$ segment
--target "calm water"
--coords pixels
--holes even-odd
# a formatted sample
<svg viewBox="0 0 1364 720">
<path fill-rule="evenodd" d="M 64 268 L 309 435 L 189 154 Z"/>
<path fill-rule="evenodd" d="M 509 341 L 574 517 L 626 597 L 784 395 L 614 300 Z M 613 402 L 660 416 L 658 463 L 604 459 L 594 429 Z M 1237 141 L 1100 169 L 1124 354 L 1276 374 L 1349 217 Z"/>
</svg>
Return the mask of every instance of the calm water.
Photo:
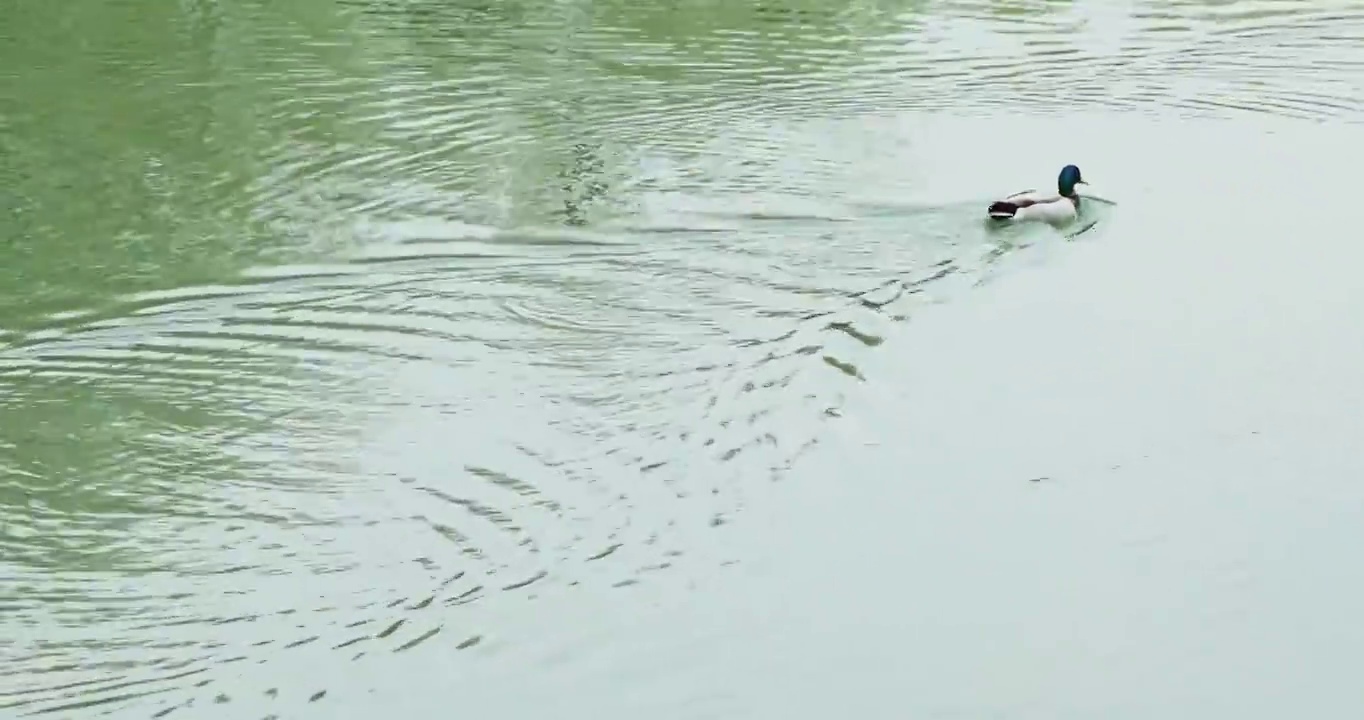
<svg viewBox="0 0 1364 720">
<path fill-rule="evenodd" d="M 0 28 L 0 713 L 6 717 L 233 718 L 651 716 L 661 718 L 865 716 L 962 718 L 1347 717 L 1359 713 L 1364 575 L 1353 558 L 1364 539 L 1364 375 L 1364 256 L 1353 233 L 1364 142 L 1364 7 L 1356 2 L 901 0 L 652 3 L 347 0 L 16 3 Z M 1047 228 L 989 232 L 979 217 L 993 195 L 1046 183 L 1072 161 L 1105 199 L 1074 243 Z"/>
</svg>

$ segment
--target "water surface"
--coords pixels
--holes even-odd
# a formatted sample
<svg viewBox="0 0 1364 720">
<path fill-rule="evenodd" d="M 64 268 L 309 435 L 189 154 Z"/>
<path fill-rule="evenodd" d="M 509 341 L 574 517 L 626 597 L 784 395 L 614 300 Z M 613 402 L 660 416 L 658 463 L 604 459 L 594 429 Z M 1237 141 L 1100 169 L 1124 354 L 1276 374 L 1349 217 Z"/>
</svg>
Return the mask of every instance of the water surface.
<svg viewBox="0 0 1364 720">
<path fill-rule="evenodd" d="M 1360 315 L 1348 218 L 1364 129 L 1364 11 L 1348 2 L 898 2 L 747 4 L 348 2 L 138 4 L 113 1 L 72 5 L 20 1 L 0 32 L 0 528 L 0 708 L 19 717 L 359 717 L 379 710 L 440 717 L 455 709 L 522 717 L 554 707 L 616 715 L 642 708 L 666 717 L 779 717 L 856 697 L 859 709 L 951 717 L 1148 717 L 1150 712 L 1346 713 L 1349 604 L 1364 584 L 1344 570 L 1361 503 L 1352 486 Z M 988 232 L 978 216 L 992 195 L 1045 183 L 1072 161 L 1113 205 L 1074 243 L 1048 230 Z M 1172 598 L 1144 624 L 1115 611 L 1148 596 Z M 1107 667 L 1077 638 L 1114 637 Z M 1078 695 L 1067 679 L 1088 666 L 1090 685 Z M 1011 674 L 1049 658 L 1054 675 Z"/>
</svg>

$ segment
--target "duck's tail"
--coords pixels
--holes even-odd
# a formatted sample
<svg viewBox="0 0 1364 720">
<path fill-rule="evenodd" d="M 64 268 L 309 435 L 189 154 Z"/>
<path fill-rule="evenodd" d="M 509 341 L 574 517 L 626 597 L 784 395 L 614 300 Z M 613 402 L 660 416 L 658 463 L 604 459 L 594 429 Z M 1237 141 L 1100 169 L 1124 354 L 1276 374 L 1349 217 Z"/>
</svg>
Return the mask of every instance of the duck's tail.
<svg viewBox="0 0 1364 720">
<path fill-rule="evenodd" d="M 989 207 L 987 211 L 988 216 L 992 219 L 999 220 L 1008 220 L 1014 218 L 1019 208 L 1017 204 L 1003 200 L 993 202 Z"/>
</svg>

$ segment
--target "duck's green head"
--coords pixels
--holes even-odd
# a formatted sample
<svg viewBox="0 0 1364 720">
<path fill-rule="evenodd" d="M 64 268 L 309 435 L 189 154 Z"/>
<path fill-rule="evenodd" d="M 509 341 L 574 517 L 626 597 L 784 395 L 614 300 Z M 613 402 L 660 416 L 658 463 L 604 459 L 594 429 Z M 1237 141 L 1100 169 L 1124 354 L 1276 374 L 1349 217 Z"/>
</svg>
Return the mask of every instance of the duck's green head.
<svg viewBox="0 0 1364 720">
<path fill-rule="evenodd" d="M 1083 182 L 1080 169 L 1075 165 L 1067 165 L 1061 171 L 1058 178 L 1058 190 L 1062 196 L 1070 197 L 1074 195 L 1076 185 Z"/>
</svg>

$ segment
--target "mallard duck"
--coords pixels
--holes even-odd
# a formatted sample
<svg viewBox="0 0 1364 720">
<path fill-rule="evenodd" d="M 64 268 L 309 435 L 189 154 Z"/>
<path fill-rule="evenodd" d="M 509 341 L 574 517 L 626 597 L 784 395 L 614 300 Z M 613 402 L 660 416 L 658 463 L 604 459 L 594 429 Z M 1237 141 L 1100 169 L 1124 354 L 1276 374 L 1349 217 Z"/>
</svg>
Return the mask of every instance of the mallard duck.
<svg viewBox="0 0 1364 720">
<path fill-rule="evenodd" d="M 1076 165 L 1066 165 L 1058 175 L 1058 194 L 1047 193 L 1030 190 L 1019 192 L 992 203 L 987 210 L 990 219 L 999 222 L 1039 221 L 1055 224 L 1070 222 L 1077 217 L 1081 199 L 1075 187 L 1083 182 L 1080 170 Z"/>
</svg>

